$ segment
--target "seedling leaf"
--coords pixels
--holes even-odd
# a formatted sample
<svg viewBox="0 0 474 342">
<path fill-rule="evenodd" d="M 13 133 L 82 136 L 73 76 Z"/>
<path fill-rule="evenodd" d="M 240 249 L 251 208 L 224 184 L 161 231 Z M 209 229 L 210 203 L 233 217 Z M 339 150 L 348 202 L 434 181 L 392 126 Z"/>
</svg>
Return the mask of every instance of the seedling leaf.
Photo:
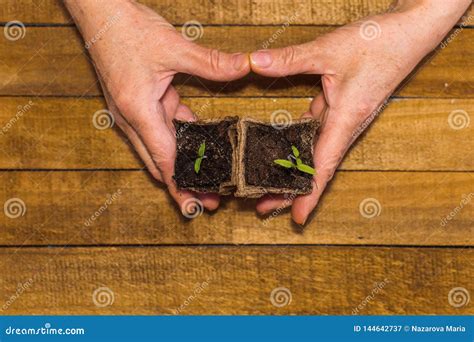
<svg viewBox="0 0 474 342">
<path fill-rule="evenodd" d="M 290 168 L 294 167 L 294 165 L 291 161 L 283 159 L 276 159 L 278 160 L 274 160 L 274 163 L 281 166 L 286 168 Z"/>
<path fill-rule="evenodd" d="M 298 149 L 293 145 L 291 146 L 293 153 L 293 155 L 297 158 L 299 157 L 300 153 Z"/>
<path fill-rule="evenodd" d="M 206 146 L 205 145 L 205 141 L 202 143 L 201 144 L 198 151 L 198 157 L 203 157 L 204 155 Z"/>
<path fill-rule="evenodd" d="M 203 158 L 202 157 L 198 157 L 195 161 L 194 166 L 195 173 L 198 174 L 200 170 L 201 163 Z"/>
<path fill-rule="evenodd" d="M 299 164 L 298 166 L 297 164 L 297 169 L 305 173 L 307 173 L 313 175 L 315 174 L 315 169 L 307 165 L 303 164 Z"/>
</svg>

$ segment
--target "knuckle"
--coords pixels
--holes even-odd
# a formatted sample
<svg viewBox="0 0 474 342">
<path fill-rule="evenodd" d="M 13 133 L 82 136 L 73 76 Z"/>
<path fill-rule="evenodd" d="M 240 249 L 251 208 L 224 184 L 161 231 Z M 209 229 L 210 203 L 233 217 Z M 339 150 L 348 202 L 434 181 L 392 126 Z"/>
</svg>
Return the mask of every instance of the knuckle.
<svg viewBox="0 0 474 342">
<path fill-rule="evenodd" d="M 210 49 L 209 52 L 209 65 L 211 69 L 211 71 L 216 72 L 218 72 L 220 69 L 220 65 L 221 53 L 219 50 L 215 49 Z"/>
<path fill-rule="evenodd" d="M 328 182 L 333 178 L 337 168 L 339 164 L 342 159 L 342 156 L 338 154 L 334 154 L 321 161 L 320 165 L 321 165 L 320 169 L 318 173 L 320 177 L 323 181 L 327 183 Z"/>
<path fill-rule="evenodd" d="M 295 62 L 296 54 L 296 48 L 293 46 L 288 46 L 284 48 L 283 47 L 282 56 L 284 64 L 291 64 Z"/>
<path fill-rule="evenodd" d="M 365 117 L 371 113 L 373 109 L 373 106 L 367 101 L 360 101 L 355 108 L 355 112 L 356 116 L 364 118 Z"/>
<path fill-rule="evenodd" d="M 161 170 L 164 168 L 166 161 L 166 156 L 161 149 L 157 148 L 151 148 L 150 151 L 150 155 L 154 163 L 159 170 Z"/>
</svg>

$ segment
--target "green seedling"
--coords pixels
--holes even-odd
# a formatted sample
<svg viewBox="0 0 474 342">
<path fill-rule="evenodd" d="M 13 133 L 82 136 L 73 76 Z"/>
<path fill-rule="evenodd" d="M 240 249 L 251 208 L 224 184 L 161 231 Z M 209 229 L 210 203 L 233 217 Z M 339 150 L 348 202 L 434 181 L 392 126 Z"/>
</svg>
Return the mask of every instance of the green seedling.
<svg viewBox="0 0 474 342">
<path fill-rule="evenodd" d="M 289 155 L 289 159 L 280 159 L 274 160 L 274 163 L 285 168 L 295 168 L 300 171 L 309 174 L 313 175 L 316 173 L 315 169 L 308 165 L 304 164 L 300 158 L 299 159 L 300 154 L 299 150 L 294 146 L 291 146 L 293 154 Z M 295 162 L 291 161 L 294 160 Z"/>
<path fill-rule="evenodd" d="M 196 160 L 195 159 L 194 168 L 196 174 L 198 174 L 199 173 L 202 161 L 202 160 L 206 158 L 205 153 L 206 146 L 204 141 L 199 147 L 198 152 L 198 156 Z"/>
</svg>

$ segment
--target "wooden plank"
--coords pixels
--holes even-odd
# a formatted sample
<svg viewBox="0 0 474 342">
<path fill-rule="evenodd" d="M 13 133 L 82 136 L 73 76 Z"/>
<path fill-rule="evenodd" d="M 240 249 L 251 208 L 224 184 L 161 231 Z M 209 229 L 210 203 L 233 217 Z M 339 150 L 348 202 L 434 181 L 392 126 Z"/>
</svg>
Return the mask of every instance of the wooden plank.
<svg viewBox="0 0 474 342">
<path fill-rule="evenodd" d="M 83 44 L 76 30 L 68 27 L 28 27 L 25 38 L 13 42 L 6 39 L 0 40 L 0 95 L 98 95 L 100 92 L 92 66 L 84 53 Z M 429 97 L 474 97 L 474 49 L 465 49 L 474 43 L 474 30 L 464 28 L 450 43 L 423 66 L 419 68 L 417 73 L 398 94 L 402 96 Z M 312 96 L 319 91 L 319 79 L 315 76 L 297 76 L 276 80 L 251 74 L 244 79 L 230 83 L 222 83 L 199 80 L 182 75 L 176 77 L 175 82 L 182 96 Z M 251 51 L 262 47 L 263 43 L 275 32 L 276 28 L 267 26 L 259 27 L 238 26 L 234 27 L 205 27 L 203 36 L 200 42 L 205 46 L 219 48 L 226 51 Z M 328 27 L 294 26 L 288 28 L 275 42 L 274 47 L 302 43 L 332 29 Z"/>
<path fill-rule="evenodd" d="M 447 314 L 467 315 L 474 313 L 474 307 L 469 303 L 459 307 L 452 306 L 447 297 L 452 289 L 461 287 L 472 294 L 474 279 L 474 251 L 470 249 L 442 249 L 323 247 L 235 247 L 231 248 L 213 247 L 189 248 L 169 247 L 147 248 L 24 248 L 15 252 L 11 249 L 0 249 L 0 299 L 3 306 L 9 304 L 1 313 L 7 315 L 30 314 L 188 314 Z M 286 288 L 287 299 L 275 303 L 288 305 L 277 307 L 271 303 L 271 292 L 279 288 Z M 9 299 L 22 284 L 23 292 L 13 300 Z"/>
<path fill-rule="evenodd" d="M 243 0 L 226 1 L 222 0 L 213 1 L 165 0 L 144 0 L 139 1 L 158 12 L 173 24 L 183 24 L 190 20 L 196 20 L 203 24 L 243 24 L 252 25 L 281 24 L 287 21 L 293 24 L 336 25 L 348 23 L 372 14 L 383 13 L 391 4 L 392 0 L 316 0 L 295 2 L 290 0 L 257 1 Z M 27 23 L 70 24 L 71 19 L 60 0 L 2 0 L 0 10 L 0 22 L 7 22 L 14 19 Z M 468 15 L 472 15 L 472 10 Z"/>
<path fill-rule="evenodd" d="M 100 99 L 12 97 L 0 98 L 0 169 L 98 169 L 142 168 L 142 164 L 118 127 L 113 129 L 99 130 L 93 126 L 94 113 L 105 108 L 105 103 Z M 348 154 L 340 168 L 342 170 L 418 170 L 474 171 L 474 143 L 471 126 L 456 131 L 448 124 L 448 118 L 452 112 L 466 119 L 474 112 L 474 100 L 424 99 L 392 100 L 387 108 Z M 203 118 L 221 117 L 238 114 L 269 121 L 273 112 L 284 109 L 294 120 L 307 110 L 311 98 L 186 98 L 182 101 Z"/>
<path fill-rule="evenodd" d="M 210 215 L 206 213 L 191 220 L 184 219 L 176 206 L 170 199 L 165 190 L 160 187 L 143 171 L 42 172 L 4 172 L 0 174 L 0 204 L 4 209 L 0 216 L 0 245 L 27 245 L 164 244 L 325 244 L 432 245 L 465 246 L 474 244 L 474 212 L 472 208 L 474 177 L 473 173 L 415 172 L 338 172 L 314 216 L 305 229 L 292 224 L 287 211 L 279 209 L 266 218 L 259 218 L 255 212 L 255 201 L 225 198 L 218 211 Z M 371 202 L 375 212 L 370 215 Z M 13 207 L 17 201 L 17 212 Z"/>
</svg>

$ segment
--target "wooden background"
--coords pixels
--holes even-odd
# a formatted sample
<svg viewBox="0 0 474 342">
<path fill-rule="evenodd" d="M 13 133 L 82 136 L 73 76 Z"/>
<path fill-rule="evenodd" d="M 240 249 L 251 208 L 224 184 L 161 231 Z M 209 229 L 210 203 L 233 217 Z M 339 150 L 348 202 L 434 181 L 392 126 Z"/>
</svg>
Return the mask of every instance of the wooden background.
<svg viewBox="0 0 474 342">
<path fill-rule="evenodd" d="M 181 314 L 351 314 L 357 309 L 359 314 L 474 314 L 474 298 L 463 306 L 451 305 L 447 294 L 461 287 L 464 295 L 474 296 L 474 209 L 474 124 L 455 130 L 448 124 L 448 116 L 454 111 L 474 120 L 474 28 L 460 26 L 452 42 L 429 58 L 394 97 L 388 107 L 345 158 L 312 221 L 303 231 L 291 224 L 287 211 L 268 221 L 255 216 L 253 200 L 225 199 L 219 211 L 186 222 L 162 188 L 152 180 L 118 128 L 99 130 L 92 125 L 93 113 L 106 108 L 95 75 L 78 33 L 59 0 L 0 0 L 0 24 L 18 20 L 26 25 L 25 37 L 14 42 L 0 36 L 0 128 L 0 205 L 17 198 L 24 202 L 25 214 L 13 219 L 0 210 L 0 314 L 173 314 L 181 307 Z M 203 24 L 203 35 L 199 43 L 229 51 L 257 49 L 296 12 L 296 18 L 271 47 L 301 43 L 345 23 L 385 10 L 391 0 L 228 1 L 144 0 L 177 27 L 193 19 Z M 299 77 L 275 80 L 252 76 L 225 86 L 180 76 L 175 82 L 186 103 L 204 118 L 240 114 L 268 120 L 272 112 L 283 108 L 298 117 L 319 90 L 318 79 Z M 362 216 L 358 206 L 366 198 L 375 198 L 380 204 L 380 214 L 372 219 Z M 279 286 L 291 292 L 291 302 L 281 308 L 271 304 L 270 295 Z M 114 193 L 116 198 L 92 224 L 85 223 Z M 443 226 L 442 219 L 453 212 L 455 216 Z M 30 103 L 27 111 L 17 118 L 17 111 Z M 96 302 L 102 290 L 106 306 Z"/>
</svg>

